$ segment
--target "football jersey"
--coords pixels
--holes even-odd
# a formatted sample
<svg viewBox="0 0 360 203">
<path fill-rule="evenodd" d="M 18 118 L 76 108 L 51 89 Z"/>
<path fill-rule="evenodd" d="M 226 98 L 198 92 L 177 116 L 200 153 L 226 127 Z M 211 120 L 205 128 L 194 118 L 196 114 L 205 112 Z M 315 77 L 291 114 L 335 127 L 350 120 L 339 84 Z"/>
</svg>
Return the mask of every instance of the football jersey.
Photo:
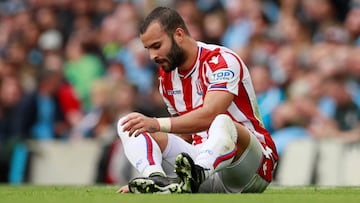
<svg viewBox="0 0 360 203">
<path fill-rule="evenodd" d="M 181 73 L 176 69 L 167 73 L 160 68 L 159 73 L 159 90 L 167 106 L 169 113 L 173 115 L 182 115 L 198 108 L 202 107 L 206 93 L 210 91 L 225 91 L 231 93 L 236 96 L 227 110 L 226 114 L 230 116 L 233 120 L 241 124 L 254 134 L 263 145 L 268 146 L 276 153 L 275 146 L 268 131 L 264 127 L 259 113 L 255 94 L 248 69 L 237 54 L 225 47 L 197 42 L 198 46 L 197 58 L 192 67 L 185 73 Z M 193 134 L 193 144 L 196 145 L 203 142 L 207 139 L 208 135 L 206 131 Z"/>
</svg>

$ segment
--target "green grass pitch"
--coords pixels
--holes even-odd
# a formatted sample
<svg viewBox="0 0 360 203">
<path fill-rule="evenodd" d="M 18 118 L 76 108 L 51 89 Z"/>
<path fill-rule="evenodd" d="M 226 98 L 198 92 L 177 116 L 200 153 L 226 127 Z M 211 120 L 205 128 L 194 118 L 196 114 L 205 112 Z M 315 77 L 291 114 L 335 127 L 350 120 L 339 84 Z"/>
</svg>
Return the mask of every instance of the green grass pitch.
<svg viewBox="0 0 360 203">
<path fill-rule="evenodd" d="M 309 203 L 316 203 L 320 202 L 329 203 L 360 203 L 360 187 L 279 187 L 271 186 L 263 194 L 171 194 L 167 195 L 153 194 L 116 194 L 117 186 L 40 186 L 22 185 L 16 186 L 4 185 L 0 185 L 0 203 L 89 203 L 116 203 L 142 203 L 197 203 L 206 202 L 213 203 L 238 203 L 242 202 L 247 203 L 296 203 L 300 202 Z"/>
</svg>

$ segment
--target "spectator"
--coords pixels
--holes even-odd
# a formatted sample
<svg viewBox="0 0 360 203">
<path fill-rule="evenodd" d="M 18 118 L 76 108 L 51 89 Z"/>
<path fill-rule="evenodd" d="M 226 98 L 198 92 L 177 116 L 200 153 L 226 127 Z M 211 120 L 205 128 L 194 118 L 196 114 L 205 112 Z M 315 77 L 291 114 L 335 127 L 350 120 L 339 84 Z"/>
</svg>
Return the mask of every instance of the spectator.
<svg viewBox="0 0 360 203">
<path fill-rule="evenodd" d="M 64 78 L 63 71 L 63 65 L 64 61 L 63 57 L 59 54 L 55 52 L 48 52 L 44 54 L 43 69 L 50 71 L 58 72 L 62 80 L 60 85 L 56 92 L 56 97 L 58 100 L 61 110 L 64 114 L 66 122 L 69 124 L 69 128 L 72 128 L 78 124 L 82 118 L 83 114 L 82 104 L 77 95 L 75 91 L 73 86 Z"/>
<path fill-rule="evenodd" d="M 175 1 L 175 5 L 174 6 L 175 8 L 183 18 L 188 28 L 191 35 L 195 37 L 193 38 L 197 40 L 202 40 L 204 34 L 203 31 L 202 27 L 203 23 L 203 16 L 202 11 L 198 8 L 195 0 L 178 0 L 180 1 Z"/>
<path fill-rule="evenodd" d="M 355 4 L 355 0 L 354 3 L 350 10 L 349 11 L 346 16 L 345 23 L 345 27 L 348 31 L 350 35 L 351 40 L 354 45 L 360 46 L 360 2 L 356 3 Z"/>
<path fill-rule="evenodd" d="M 351 94 L 353 98 L 353 101 L 356 103 L 359 108 L 360 106 L 360 58 L 358 57 L 360 53 L 360 48 L 358 47 L 354 47 L 350 49 L 350 50 L 345 63 L 345 69 L 344 71 L 348 73 L 348 87 Z"/>
<path fill-rule="evenodd" d="M 109 16 L 105 17 L 101 24 L 100 29 L 98 41 L 99 41 L 99 46 L 101 50 L 102 48 L 102 53 L 107 60 L 111 60 L 115 58 L 116 58 L 117 53 L 119 52 L 121 48 L 121 43 L 120 45 L 117 41 L 117 29 L 118 25 L 117 20 L 114 16 Z"/>
<path fill-rule="evenodd" d="M 204 40 L 209 43 L 216 44 L 220 45 L 222 37 L 227 29 L 228 23 L 226 16 L 226 13 L 223 7 L 216 7 L 212 9 L 207 11 L 204 15 L 203 24 L 204 32 L 203 30 Z"/>
<path fill-rule="evenodd" d="M 65 77 L 69 83 L 73 85 L 78 96 L 84 108 L 84 111 L 88 111 L 91 107 L 90 97 L 90 91 L 91 83 L 95 80 L 103 76 L 104 72 L 104 65 L 100 59 L 97 55 L 89 54 L 85 49 L 81 36 L 74 34 L 70 39 L 67 44 L 65 52 L 66 56 L 64 67 L 64 73 Z"/>
<path fill-rule="evenodd" d="M 126 75 L 125 69 L 123 64 L 117 60 L 109 60 L 107 66 L 106 70 L 106 74 L 105 77 L 110 80 L 114 83 L 121 82 L 121 81 L 125 81 L 127 80 Z"/>
<path fill-rule="evenodd" d="M 62 80 L 62 75 L 58 71 L 50 70 L 44 70 L 39 74 L 38 81 L 39 81 L 37 89 L 24 97 L 23 115 L 27 115 L 26 118 L 31 125 L 28 131 L 29 135 L 34 139 L 41 140 L 49 140 L 59 138 L 64 138 L 67 134 L 67 123 L 64 116 L 64 112 L 61 110 L 57 96 L 57 92 L 61 84 Z"/>
<path fill-rule="evenodd" d="M 273 130 L 272 121 L 272 116 L 273 112 L 281 103 L 285 101 L 285 94 L 284 90 L 276 86 L 276 85 L 272 80 L 269 72 L 270 72 L 268 68 L 263 66 L 254 66 L 249 69 L 252 77 L 253 84 L 255 92 L 257 96 L 259 107 L 260 114 L 262 118 L 264 124 L 267 130 L 268 129 L 272 134 Z"/>
<path fill-rule="evenodd" d="M 0 182 L 5 183 L 9 181 L 8 176 L 10 169 L 10 162 L 14 148 L 15 148 L 16 144 L 24 138 L 25 134 L 24 135 L 23 114 L 21 107 L 20 109 L 23 92 L 19 80 L 15 77 L 9 76 L 5 76 L 0 81 Z"/>
<path fill-rule="evenodd" d="M 252 31 L 251 23 L 247 15 L 247 7 L 252 2 L 248 0 L 240 1 L 234 0 L 230 0 L 225 3 L 224 7 L 226 11 L 229 24 L 225 33 L 223 36 L 221 44 L 231 49 L 236 51 L 237 53 L 241 53 L 242 49 L 247 45 L 250 39 Z M 239 55 L 242 57 L 242 54 Z"/>
<path fill-rule="evenodd" d="M 133 39 L 126 45 L 123 48 L 118 54 L 118 59 L 124 66 L 128 81 L 131 83 L 135 84 L 138 89 L 140 93 L 146 97 L 150 94 L 152 86 L 152 80 L 154 76 L 154 72 L 153 63 L 148 60 L 146 51 L 143 47 L 139 39 Z"/>
<path fill-rule="evenodd" d="M 109 107 L 111 82 L 107 80 L 103 79 L 100 79 L 93 81 L 92 85 L 90 89 L 90 94 L 91 108 L 84 116 L 79 123 L 72 128 L 71 137 L 75 139 L 86 138 L 97 138 L 101 139 L 106 133 L 106 129 L 110 127 L 111 121 Z"/>
<path fill-rule="evenodd" d="M 280 155 L 281 155 L 288 144 L 296 139 L 313 136 L 308 130 L 311 125 L 316 125 L 320 122 L 330 119 L 333 111 L 334 105 L 329 99 L 325 97 L 323 89 L 321 85 L 323 81 L 323 79 L 317 71 L 309 71 L 302 74 L 290 84 L 287 90 L 287 100 L 281 104 L 273 111 L 271 124 L 274 130 L 273 135 L 272 135 Z"/>
<path fill-rule="evenodd" d="M 332 121 L 329 119 L 324 121 L 319 124 L 311 126 L 310 130 L 313 135 L 319 138 L 331 138 L 335 137 L 348 142 L 354 142 L 360 140 L 360 108 L 355 104 L 349 91 L 347 88 L 345 79 L 344 75 L 340 74 L 328 79 L 326 83 L 326 92 L 334 99 L 336 106 L 335 113 Z"/>
</svg>

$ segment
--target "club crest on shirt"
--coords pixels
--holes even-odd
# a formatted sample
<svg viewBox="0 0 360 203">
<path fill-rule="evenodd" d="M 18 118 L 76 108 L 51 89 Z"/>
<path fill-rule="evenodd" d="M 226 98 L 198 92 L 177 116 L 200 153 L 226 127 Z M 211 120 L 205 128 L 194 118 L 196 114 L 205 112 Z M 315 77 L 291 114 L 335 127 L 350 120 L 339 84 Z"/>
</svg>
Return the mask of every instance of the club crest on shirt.
<svg viewBox="0 0 360 203">
<path fill-rule="evenodd" d="M 201 96 L 204 94 L 202 86 L 202 81 L 199 79 L 198 78 L 195 82 L 196 86 L 197 94 Z"/>
<path fill-rule="evenodd" d="M 229 81 L 234 78 L 234 74 L 235 75 L 233 71 L 231 70 L 225 69 L 222 69 L 218 70 L 212 73 L 212 81 L 213 83 L 218 82 L 224 82 Z"/>
<path fill-rule="evenodd" d="M 209 61 L 209 63 L 212 63 L 216 65 L 217 64 L 218 64 L 219 55 L 215 56 L 213 56 Z"/>
</svg>

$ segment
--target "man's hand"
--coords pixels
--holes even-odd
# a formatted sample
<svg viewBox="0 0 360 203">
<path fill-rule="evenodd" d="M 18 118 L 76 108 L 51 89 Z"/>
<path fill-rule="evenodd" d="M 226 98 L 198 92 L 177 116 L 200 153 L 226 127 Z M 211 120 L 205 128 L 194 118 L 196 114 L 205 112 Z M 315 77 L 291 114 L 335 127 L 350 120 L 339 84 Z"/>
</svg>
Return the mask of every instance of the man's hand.
<svg viewBox="0 0 360 203">
<path fill-rule="evenodd" d="M 128 185 L 124 185 L 126 186 L 123 186 L 117 190 L 117 193 L 129 193 L 130 191 Z"/>
<path fill-rule="evenodd" d="M 158 121 L 154 118 L 150 118 L 140 113 L 131 113 L 126 116 L 126 117 L 121 124 L 123 126 L 123 130 L 129 132 L 129 136 L 134 136 L 136 137 L 141 134 L 145 132 L 152 133 L 160 131 Z"/>
</svg>

